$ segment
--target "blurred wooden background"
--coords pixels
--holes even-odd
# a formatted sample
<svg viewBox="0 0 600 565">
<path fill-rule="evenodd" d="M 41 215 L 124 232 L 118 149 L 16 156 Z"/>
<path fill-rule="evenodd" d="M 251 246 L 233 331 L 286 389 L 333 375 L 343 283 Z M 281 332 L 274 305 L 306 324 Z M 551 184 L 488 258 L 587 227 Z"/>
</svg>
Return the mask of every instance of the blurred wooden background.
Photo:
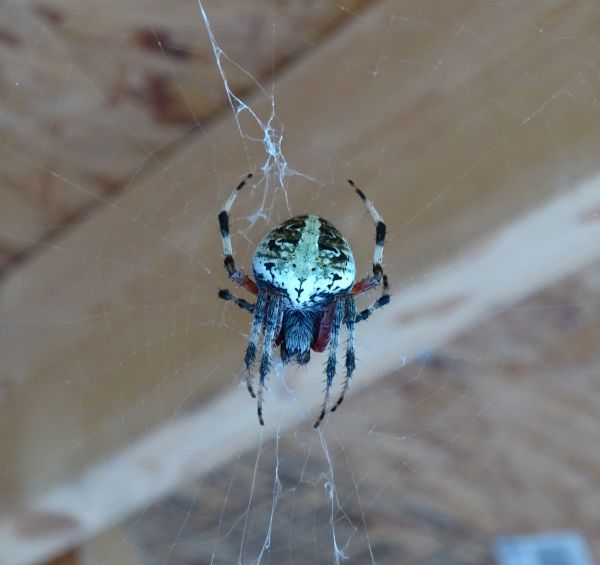
<svg viewBox="0 0 600 565">
<path fill-rule="evenodd" d="M 270 562 L 332 562 L 331 504 L 323 487 L 333 467 L 338 498 L 333 513 L 338 541 L 353 563 L 491 563 L 490 544 L 501 534 L 580 529 L 600 560 L 600 409 L 599 353 L 600 167 L 600 7 L 593 2 L 505 2 L 406 0 L 204 2 L 217 41 L 236 64 L 225 64 L 230 88 L 266 120 L 273 92 L 289 165 L 306 176 L 290 176 L 285 200 L 274 179 L 260 175 L 234 212 L 236 259 L 247 266 L 260 233 L 289 213 L 314 212 L 329 218 L 350 238 L 363 272 L 368 273 L 374 228 L 344 181 L 353 177 L 377 204 L 390 227 L 384 260 L 395 292 L 391 305 L 360 327 L 357 337 L 359 360 L 354 394 L 318 435 L 311 427 L 321 396 L 321 359 L 289 378 L 293 398 L 275 390 L 268 399 L 264 432 L 257 425 L 254 404 L 238 385 L 249 319 L 216 299 L 216 289 L 228 285 L 222 264 L 216 216 L 230 190 L 249 169 L 259 173 L 265 158 L 259 130 L 244 116 L 236 123 L 195 1 L 7 2 L 0 7 L 0 409 L 0 563 L 41 563 L 62 555 L 60 563 L 214 563 L 250 562 L 260 554 L 273 506 L 274 468 L 283 486 L 274 514 Z M 262 204 L 263 217 L 247 222 Z"/>
</svg>

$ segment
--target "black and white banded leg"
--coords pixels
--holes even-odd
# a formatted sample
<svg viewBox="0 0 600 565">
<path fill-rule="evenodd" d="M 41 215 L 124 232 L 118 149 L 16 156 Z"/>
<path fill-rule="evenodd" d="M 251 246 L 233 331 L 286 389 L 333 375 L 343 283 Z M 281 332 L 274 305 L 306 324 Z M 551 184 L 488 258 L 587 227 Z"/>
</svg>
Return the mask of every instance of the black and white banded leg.
<svg viewBox="0 0 600 565">
<path fill-rule="evenodd" d="M 328 359 L 326 365 L 326 386 L 320 415 L 314 425 L 314 428 L 318 428 L 320 424 L 326 415 L 329 403 L 333 381 L 336 372 L 337 360 L 337 351 L 339 340 L 340 329 L 344 318 L 345 308 L 345 297 L 336 298 L 332 321 L 329 343 L 329 350 Z"/>
<path fill-rule="evenodd" d="M 272 293 L 269 297 L 269 302 L 266 315 L 262 354 L 261 362 L 259 372 L 259 385 L 257 395 L 257 412 L 260 425 L 264 425 L 262 410 L 264 397 L 265 381 L 270 369 L 273 346 L 277 332 L 281 325 L 283 310 L 281 306 L 281 296 Z"/>
<path fill-rule="evenodd" d="M 382 294 L 378 300 L 370 307 L 360 312 L 356 317 L 355 321 L 358 322 L 365 320 L 377 309 L 389 303 L 390 299 L 389 287 L 387 275 L 383 272 L 382 263 L 386 232 L 386 226 L 381 216 L 376 209 L 373 204 L 355 184 L 352 180 L 348 180 L 349 184 L 354 188 L 356 192 L 363 201 L 373 220 L 376 226 L 375 243 L 372 268 L 373 274 L 357 282 L 352 289 L 352 294 L 356 296 L 365 292 L 382 284 Z"/>
<path fill-rule="evenodd" d="M 381 216 L 376 209 L 373 204 L 366 196 L 361 189 L 357 188 L 353 180 L 348 180 L 349 183 L 354 189 L 365 205 L 371 216 L 376 226 L 376 235 L 373 262 L 373 273 L 380 278 L 382 273 L 382 266 L 381 268 L 386 232 L 386 226 Z"/>
<path fill-rule="evenodd" d="M 246 370 L 246 383 L 248 391 L 252 398 L 256 398 L 252 383 L 252 370 L 255 360 L 259 340 L 266 314 L 268 303 L 268 294 L 264 292 L 259 292 L 256 303 L 254 306 L 254 317 L 252 322 L 250 335 L 244 359 Z"/>
<path fill-rule="evenodd" d="M 239 193 L 247 183 L 248 179 L 252 178 L 252 173 L 249 173 L 237 186 L 231 193 L 218 217 L 224 256 L 224 265 L 230 279 L 237 284 L 244 287 L 255 295 L 258 294 L 258 287 L 254 281 L 240 269 L 236 268 L 233 256 L 233 251 L 230 230 L 230 218 L 229 214 L 234 203 Z"/>
<path fill-rule="evenodd" d="M 255 305 L 247 301 L 232 294 L 229 290 L 225 289 L 221 289 L 218 293 L 218 297 L 226 301 L 231 301 L 235 304 L 242 309 L 252 313 L 254 312 Z"/>
<path fill-rule="evenodd" d="M 376 226 L 375 245 L 373 259 L 373 275 L 359 281 L 353 287 L 353 294 L 360 294 L 378 286 L 381 282 L 383 275 L 382 263 L 386 232 L 386 226 L 381 216 L 376 209 L 373 204 L 366 196 L 361 189 L 358 188 L 352 180 L 348 180 L 349 184 L 353 187 L 369 212 Z"/>
<path fill-rule="evenodd" d="M 356 315 L 355 322 L 357 323 L 365 320 L 369 318 L 372 313 L 376 310 L 386 305 L 390 302 L 390 298 L 388 282 L 387 275 L 383 274 L 383 286 L 382 295 L 374 302 L 372 306 L 363 310 Z"/>
<path fill-rule="evenodd" d="M 348 295 L 346 298 L 344 322 L 347 330 L 346 355 L 345 364 L 346 362 L 346 374 L 341 394 L 331 410 L 333 412 L 341 405 L 347 392 L 350 387 L 353 373 L 355 368 L 354 334 L 356 315 L 356 307 L 354 295 Z"/>
</svg>

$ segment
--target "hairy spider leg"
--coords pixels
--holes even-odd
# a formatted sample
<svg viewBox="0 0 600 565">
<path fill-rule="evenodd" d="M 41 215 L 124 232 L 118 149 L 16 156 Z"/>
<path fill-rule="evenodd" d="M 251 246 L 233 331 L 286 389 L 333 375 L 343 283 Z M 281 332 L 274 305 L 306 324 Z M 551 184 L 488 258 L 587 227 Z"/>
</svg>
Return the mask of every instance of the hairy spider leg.
<svg viewBox="0 0 600 565">
<path fill-rule="evenodd" d="M 351 294 L 345 298 L 345 315 L 344 320 L 347 331 L 346 354 L 346 373 L 342 391 L 337 401 L 331 409 L 333 413 L 342 403 L 346 394 L 350 387 L 353 373 L 355 369 L 354 333 L 355 329 L 356 313 L 356 304 L 354 296 Z"/>
<path fill-rule="evenodd" d="M 325 416 L 327 411 L 331 394 L 331 390 L 336 370 L 337 360 L 336 354 L 339 341 L 340 328 L 344 319 L 345 303 L 344 296 L 335 299 L 335 304 L 334 308 L 329 341 L 329 353 L 326 365 L 326 384 L 321 412 L 317 420 L 314 425 L 314 429 L 318 427 Z"/>
<path fill-rule="evenodd" d="M 283 312 L 281 295 L 275 294 L 270 294 L 270 296 L 265 323 L 265 327 L 261 362 L 259 372 L 259 386 L 257 396 L 257 412 L 260 425 L 264 425 L 262 411 L 265 383 L 266 376 L 269 372 L 273 346 L 276 337 L 276 333 L 281 326 Z"/>
<path fill-rule="evenodd" d="M 389 285 L 388 287 L 387 275 L 383 274 L 383 291 L 381 296 L 374 302 L 372 306 L 363 310 L 356 315 L 355 322 L 357 323 L 365 320 L 369 318 L 372 313 L 376 310 L 386 305 L 390 302 Z"/>
<path fill-rule="evenodd" d="M 253 175 L 250 173 L 237 186 L 231 193 L 218 217 L 222 241 L 224 256 L 224 265 L 230 279 L 235 283 L 245 288 L 254 295 L 258 295 L 259 289 L 255 282 L 246 274 L 240 269 L 236 268 L 233 256 L 233 251 L 231 239 L 229 222 L 230 218 L 229 213 L 239 193 Z"/>
<path fill-rule="evenodd" d="M 352 289 L 351 293 L 356 296 L 375 288 L 383 283 L 382 290 L 382 294 L 372 306 L 360 312 L 355 318 L 355 322 L 359 322 L 366 319 L 371 315 L 373 311 L 389 303 L 390 300 L 388 278 L 383 271 L 382 264 L 383 253 L 386 233 L 386 226 L 381 216 L 376 209 L 373 204 L 355 184 L 352 180 L 348 180 L 349 184 L 353 187 L 358 195 L 362 200 L 370 214 L 376 226 L 375 243 L 373 262 L 373 274 L 355 283 Z"/>
<path fill-rule="evenodd" d="M 249 302 L 230 293 L 230 291 L 226 289 L 221 289 L 218 293 L 218 297 L 226 301 L 231 301 L 235 304 L 242 309 L 252 313 L 254 312 L 255 305 Z"/>
<path fill-rule="evenodd" d="M 254 309 L 254 317 L 252 321 L 251 330 L 244 359 L 246 370 L 246 383 L 248 391 L 252 398 L 256 398 L 252 384 L 252 369 L 255 360 L 258 343 L 263 326 L 267 309 L 268 301 L 268 292 L 261 291 L 258 295 Z"/>
<path fill-rule="evenodd" d="M 373 271 L 375 275 L 380 277 L 382 273 L 381 268 L 386 231 L 386 226 L 381 216 L 376 209 L 373 204 L 366 196 L 362 190 L 357 187 L 353 181 L 349 179 L 348 182 L 354 189 L 365 205 L 376 225 L 376 239 L 373 262 Z"/>
</svg>

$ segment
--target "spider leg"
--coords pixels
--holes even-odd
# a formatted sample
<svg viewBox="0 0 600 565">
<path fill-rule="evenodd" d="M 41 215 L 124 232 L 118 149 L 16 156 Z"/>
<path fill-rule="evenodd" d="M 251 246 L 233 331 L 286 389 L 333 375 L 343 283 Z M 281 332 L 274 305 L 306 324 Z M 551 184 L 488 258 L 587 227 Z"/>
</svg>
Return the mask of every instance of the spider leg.
<svg viewBox="0 0 600 565">
<path fill-rule="evenodd" d="M 343 297 L 336 299 L 334 308 L 329 341 L 329 353 L 326 368 L 326 388 L 320 415 L 314 425 L 316 429 L 324 418 L 326 414 L 331 394 L 331 390 L 336 370 L 337 360 L 336 356 L 339 339 L 340 328 L 344 318 L 344 311 L 345 307 Z"/>
<path fill-rule="evenodd" d="M 373 262 L 373 274 L 355 283 L 352 289 L 352 294 L 356 296 L 368 291 L 378 286 L 383 283 L 382 295 L 374 305 L 369 309 L 362 311 L 357 317 L 356 322 L 361 321 L 369 317 L 373 311 L 389 302 L 389 288 L 387 276 L 383 273 L 382 262 L 386 231 L 386 226 L 382 218 L 372 203 L 359 188 L 357 188 L 352 180 L 348 180 L 349 184 L 355 188 L 356 192 L 363 201 L 373 220 L 376 226 L 375 243 Z"/>
<path fill-rule="evenodd" d="M 386 305 L 390 302 L 390 296 L 384 286 L 384 293 L 376 300 L 372 306 L 363 310 L 356 315 L 355 322 L 357 323 L 365 320 L 369 318 L 372 313 L 376 310 Z M 384 285 L 388 277 L 384 276 Z"/>
<path fill-rule="evenodd" d="M 276 294 L 272 294 L 270 298 L 267 310 L 261 362 L 259 372 L 260 381 L 257 395 L 258 399 L 257 404 L 257 412 L 260 425 L 264 425 L 262 410 L 265 382 L 266 377 L 270 369 L 270 365 L 273 345 L 276 337 L 276 332 L 281 325 L 281 321 L 283 310 L 281 307 L 281 297 Z"/>
<path fill-rule="evenodd" d="M 252 384 L 252 369 L 256 355 L 257 347 L 264 321 L 268 303 L 268 293 L 264 292 L 259 292 L 254 309 L 254 317 L 252 322 L 250 335 L 244 359 L 246 370 L 246 383 L 248 391 L 252 398 L 256 398 Z"/>
<path fill-rule="evenodd" d="M 387 277 L 384 275 L 381 263 L 383 259 L 383 247 L 385 243 L 385 234 L 387 229 L 381 216 L 371 201 L 366 197 L 364 192 L 354 184 L 354 181 L 348 180 L 351 186 L 356 190 L 356 194 L 358 194 L 369 212 L 375 223 L 375 248 L 373 251 L 373 274 L 357 282 L 352 288 L 352 294 L 358 295 L 380 285 L 383 279 L 384 294 L 389 294 L 389 290 L 387 282 Z"/>
<path fill-rule="evenodd" d="M 332 303 L 327 309 L 320 319 L 318 332 L 316 337 L 311 345 L 312 349 L 317 352 L 324 352 L 329 342 L 331 330 L 332 321 L 335 308 L 335 303 Z"/>
<path fill-rule="evenodd" d="M 229 221 L 230 218 L 229 213 L 239 193 L 246 184 L 248 179 L 252 177 L 251 173 L 237 185 L 227 200 L 222 211 L 219 213 L 218 218 L 222 240 L 223 250 L 225 256 L 224 261 L 224 266 L 228 273 L 230 279 L 235 283 L 245 288 L 253 294 L 258 295 L 258 287 L 254 281 L 240 269 L 236 268 L 233 256 L 233 251 L 230 232 Z"/>
<path fill-rule="evenodd" d="M 341 405 L 348 390 L 349 390 L 353 373 L 355 369 L 354 333 L 356 318 L 356 305 L 354 296 L 351 294 L 345 298 L 345 315 L 344 319 L 348 334 L 346 345 L 346 374 L 343 386 L 342 391 L 337 401 L 331 410 L 333 412 Z"/>
<path fill-rule="evenodd" d="M 356 282 L 352 288 L 351 293 L 355 296 L 357 296 L 367 292 L 379 286 L 382 280 L 382 276 L 370 275 Z"/>
<path fill-rule="evenodd" d="M 353 187 L 358 195 L 362 200 L 370 214 L 376 226 L 375 244 L 373 260 L 373 273 L 376 278 L 380 280 L 383 274 L 382 265 L 381 267 L 386 231 L 386 226 L 381 216 L 376 209 L 373 204 L 355 184 L 352 180 L 348 180 L 349 184 Z"/>
<path fill-rule="evenodd" d="M 235 303 L 239 307 L 251 313 L 255 312 L 254 311 L 255 305 L 243 299 L 237 297 L 230 293 L 230 291 L 226 289 L 221 289 L 218 293 L 219 298 L 227 301 L 231 301 Z"/>
</svg>

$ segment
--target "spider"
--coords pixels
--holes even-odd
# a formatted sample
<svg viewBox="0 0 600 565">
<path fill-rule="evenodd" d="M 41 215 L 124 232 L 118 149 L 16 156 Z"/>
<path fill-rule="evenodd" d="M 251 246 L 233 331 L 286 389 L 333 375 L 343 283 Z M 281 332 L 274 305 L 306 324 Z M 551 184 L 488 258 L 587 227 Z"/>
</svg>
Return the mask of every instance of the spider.
<svg viewBox="0 0 600 565">
<path fill-rule="evenodd" d="M 217 295 L 254 315 L 244 361 L 247 372 L 246 385 L 252 398 L 257 398 L 257 411 L 259 422 L 263 426 L 263 397 L 266 378 L 270 369 L 273 346 L 280 347 L 280 354 L 283 365 L 293 361 L 303 366 L 310 361 L 310 350 L 322 352 L 329 347 L 326 369 L 326 385 L 320 414 L 313 427 L 318 427 L 327 413 L 337 362 L 336 355 L 342 323 L 346 327 L 348 335 L 345 358 L 346 375 L 340 396 L 331 409 L 335 411 L 342 403 L 350 385 L 355 366 L 354 337 L 355 324 L 365 320 L 377 309 L 389 303 L 390 297 L 387 276 L 381 267 L 386 229 L 386 225 L 371 202 L 352 180 L 348 181 L 365 205 L 376 226 L 372 274 L 355 283 L 355 263 L 349 243 L 330 222 L 316 215 L 301 215 L 290 218 L 267 233 L 256 248 L 252 264 L 255 281 L 235 265 L 229 227 L 230 212 L 236 198 L 253 174 L 249 174 L 231 193 L 218 217 L 224 253 L 224 265 L 230 280 L 257 296 L 254 304 L 235 296 L 225 289 L 220 289 Z M 382 284 L 382 295 L 368 308 L 356 313 L 355 297 Z M 263 334 L 258 389 L 255 394 L 252 373 L 261 334 Z"/>
</svg>

